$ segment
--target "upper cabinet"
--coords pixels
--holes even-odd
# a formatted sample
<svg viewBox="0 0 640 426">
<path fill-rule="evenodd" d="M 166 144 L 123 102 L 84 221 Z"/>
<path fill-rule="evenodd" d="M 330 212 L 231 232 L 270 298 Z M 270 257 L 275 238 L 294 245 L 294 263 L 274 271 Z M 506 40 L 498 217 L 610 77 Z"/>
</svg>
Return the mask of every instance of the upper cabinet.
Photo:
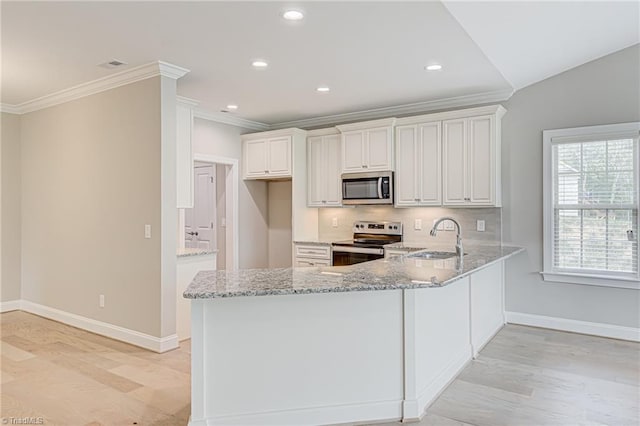
<svg viewBox="0 0 640 426">
<path fill-rule="evenodd" d="M 396 206 L 401 207 L 440 205 L 454 207 L 501 207 L 500 148 L 501 144 L 500 137 L 501 118 L 507 112 L 501 105 L 490 106 L 398 119 L 396 130 Z"/>
<path fill-rule="evenodd" d="M 393 126 L 396 118 L 379 120 L 336 126 L 342 134 L 342 172 L 347 173 L 373 171 L 393 170 L 394 166 L 393 147 Z"/>
<path fill-rule="evenodd" d="M 339 133 L 334 129 L 309 131 L 307 141 L 307 171 L 308 175 L 307 180 L 308 185 L 307 194 L 307 205 L 310 207 L 333 207 L 341 205 L 341 139 Z"/>
<path fill-rule="evenodd" d="M 400 126 L 396 127 L 396 158 L 395 191 L 396 196 L 395 205 L 399 207 L 428 206 L 438 206 L 442 204 L 441 153 L 442 142 L 441 131 L 441 122 L 433 122 Z"/>
<path fill-rule="evenodd" d="M 192 208 L 193 206 L 194 179 L 192 142 L 193 132 L 193 110 L 198 103 L 185 98 L 180 98 L 176 104 L 176 196 L 177 208 Z"/>
<path fill-rule="evenodd" d="M 269 135 L 253 134 L 243 137 L 243 175 L 244 179 L 271 179 L 292 178 L 292 135 L 282 135 L 267 137 Z"/>
<path fill-rule="evenodd" d="M 447 120 L 443 122 L 443 206 L 501 206 L 500 151 L 500 141 L 497 123 L 501 117 L 497 114 L 492 114 L 466 118 Z"/>
</svg>

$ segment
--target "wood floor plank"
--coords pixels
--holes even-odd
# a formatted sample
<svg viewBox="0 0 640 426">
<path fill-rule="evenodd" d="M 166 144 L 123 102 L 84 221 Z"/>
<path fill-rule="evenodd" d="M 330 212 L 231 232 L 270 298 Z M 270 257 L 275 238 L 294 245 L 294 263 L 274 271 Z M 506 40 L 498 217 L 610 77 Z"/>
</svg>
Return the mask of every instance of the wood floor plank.
<svg viewBox="0 0 640 426">
<path fill-rule="evenodd" d="M 30 314 L 16 311 L 0 314 L 0 377 L 1 381 L 0 417 L 43 417 L 47 425 L 89 425 L 93 426 L 130 425 L 179 426 L 187 424 L 190 412 L 190 341 L 181 342 L 179 349 L 163 354 L 158 354 Z M 529 327 L 508 325 L 501 330 L 428 409 L 419 426 L 556 426 L 583 425 L 640 426 L 640 344 Z"/>
</svg>

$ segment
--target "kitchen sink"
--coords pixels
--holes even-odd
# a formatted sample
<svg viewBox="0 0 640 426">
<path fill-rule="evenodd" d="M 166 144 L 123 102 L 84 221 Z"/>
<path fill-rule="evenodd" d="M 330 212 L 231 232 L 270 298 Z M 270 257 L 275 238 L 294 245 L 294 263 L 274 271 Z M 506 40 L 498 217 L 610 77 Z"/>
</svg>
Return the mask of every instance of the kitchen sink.
<svg viewBox="0 0 640 426">
<path fill-rule="evenodd" d="M 449 252 L 427 251 L 420 251 L 422 252 L 417 252 L 409 255 L 408 257 L 412 258 L 429 259 L 433 259 L 435 260 L 452 258 L 458 255 L 454 252 Z"/>
</svg>

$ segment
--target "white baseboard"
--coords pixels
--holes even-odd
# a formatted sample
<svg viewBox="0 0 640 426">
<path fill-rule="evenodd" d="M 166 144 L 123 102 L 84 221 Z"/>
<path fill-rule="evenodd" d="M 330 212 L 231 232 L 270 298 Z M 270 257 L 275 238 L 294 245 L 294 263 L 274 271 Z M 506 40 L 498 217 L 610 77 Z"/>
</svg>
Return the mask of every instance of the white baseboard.
<svg viewBox="0 0 640 426">
<path fill-rule="evenodd" d="M 640 342 L 640 328 L 628 327 L 603 323 L 597 323 L 570 319 L 515 312 L 506 312 L 506 317 L 507 323 L 531 326 L 597 336 L 639 342 Z"/>
<path fill-rule="evenodd" d="M 21 300 L 14 300 L 10 301 L 0 302 L 0 313 L 8 312 L 11 311 L 20 310 L 21 302 Z"/>
<path fill-rule="evenodd" d="M 403 419 L 403 422 L 412 421 L 420 421 L 426 413 L 427 409 L 440 395 L 456 378 L 467 365 L 472 361 L 473 349 L 470 344 L 468 348 L 458 357 L 453 359 L 439 375 L 430 383 L 419 392 L 417 399 L 420 416 L 418 419 L 413 418 Z"/>
<path fill-rule="evenodd" d="M 14 301 L 19 307 L 17 309 L 70 325 L 85 330 L 150 350 L 159 353 L 174 349 L 178 347 L 178 338 L 176 334 L 162 338 L 157 337 L 115 325 L 74 314 L 25 300 Z M 2 307 L 4 310 L 4 302 Z"/>
<path fill-rule="evenodd" d="M 356 404 L 351 404 L 300 409 L 267 412 L 254 414 L 212 417 L 196 420 L 190 418 L 188 426 L 238 425 L 246 426 L 251 425 L 298 425 L 306 423 L 300 419 L 313 419 L 313 424 L 344 424 L 344 419 L 352 418 L 354 423 L 345 423 L 349 424 L 367 424 L 380 419 L 388 419 L 393 423 L 402 417 L 402 400 L 396 401 L 386 401 Z"/>
</svg>

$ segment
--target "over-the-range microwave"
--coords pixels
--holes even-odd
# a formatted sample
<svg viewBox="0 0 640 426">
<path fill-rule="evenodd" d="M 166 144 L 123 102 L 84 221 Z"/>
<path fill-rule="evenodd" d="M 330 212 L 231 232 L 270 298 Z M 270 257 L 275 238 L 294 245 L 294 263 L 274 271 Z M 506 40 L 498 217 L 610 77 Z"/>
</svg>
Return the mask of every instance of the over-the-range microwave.
<svg viewBox="0 0 640 426">
<path fill-rule="evenodd" d="M 379 172 L 366 172 L 342 174 L 342 204 L 347 205 L 389 205 L 393 204 L 393 171 L 381 171 Z"/>
</svg>

